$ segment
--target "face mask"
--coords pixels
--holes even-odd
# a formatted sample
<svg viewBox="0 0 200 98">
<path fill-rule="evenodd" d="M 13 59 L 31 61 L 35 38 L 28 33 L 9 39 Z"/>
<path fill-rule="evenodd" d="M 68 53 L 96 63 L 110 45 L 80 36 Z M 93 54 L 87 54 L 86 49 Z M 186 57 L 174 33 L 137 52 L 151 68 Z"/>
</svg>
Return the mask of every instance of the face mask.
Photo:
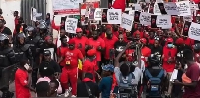
<svg viewBox="0 0 200 98">
<path fill-rule="evenodd" d="M 172 48 L 173 46 L 173 44 L 167 44 L 167 47 Z"/>
</svg>

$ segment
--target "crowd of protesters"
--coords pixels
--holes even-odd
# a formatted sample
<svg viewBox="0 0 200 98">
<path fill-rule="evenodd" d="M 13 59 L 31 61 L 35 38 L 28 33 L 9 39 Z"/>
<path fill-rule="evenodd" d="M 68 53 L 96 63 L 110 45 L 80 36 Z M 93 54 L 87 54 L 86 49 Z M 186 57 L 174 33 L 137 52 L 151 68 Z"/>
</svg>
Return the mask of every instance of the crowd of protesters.
<svg viewBox="0 0 200 98">
<path fill-rule="evenodd" d="M 153 76 L 158 74 L 157 69 L 164 70 L 163 78 L 161 78 L 162 83 L 160 92 L 167 98 L 176 98 L 180 97 L 187 98 L 200 98 L 200 84 L 199 80 L 200 72 L 200 45 L 199 41 L 194 40 L 182 35 L 184 31 L 183 27 L 184 23 L 181 17 L 176 17 L 176 21 L 171 29 L 154 29 L 148 26 L 144 26 L 137 24 L 133 27 L 132 31 L 125 30 L 118 25 L 109 24 L 105 25 L 91 25 L 89 21 L 87 26 L 82 26 L 79 24 L 75 34 L 65 31 L 65 22 L 63 19 L 60 26 L 55 26 L 54 19 L 50 22 L 50 14 L 47 14 L 45 20 L 36 22 L 35 26 L 27 26 L 24 22 L 22 17 L 18 16 L 18 11 L 14 11 L 15 23 L 15 29 L 13 34 L 9 28 L 5 26 L 6 20 L 1 16 L 2 11 L 0 8 L 0 82 L 4 79 L 2 70 L 7 67 L 16 63 L 18 68 L 15 74 L 15 80 L 16 98 L 45 97 L 57 97 L 61 96 L 68 97 L 88 97 L 92 98 L 97 97 L 107 98 L 112 97 L 116 97 L 120 93 L 119 88 L 129 84 L 134 84 L 137 88 L 135 95 L 137 97 L 129 97 L 132 98 L 140 98 L 144 95 L 148 94 L 148 89 L 151 83 L 144 73 L 147 69 Z M 9 86 L 6 85 L 0 89 L 3 93 L 0 98 L 13 98 L 13 93 L 9 91 Z M 55 43 L 50 28 L 57 30 L 60 34 L 60 38 L 57 38 Z M 177 79 L 170 81 L 174 69 L 178 69 Z M 31 96 L 31 92 L 35 92 L 37 96 Z M 59 47 L 59 40 L 61 44 Z"/>
</svg>

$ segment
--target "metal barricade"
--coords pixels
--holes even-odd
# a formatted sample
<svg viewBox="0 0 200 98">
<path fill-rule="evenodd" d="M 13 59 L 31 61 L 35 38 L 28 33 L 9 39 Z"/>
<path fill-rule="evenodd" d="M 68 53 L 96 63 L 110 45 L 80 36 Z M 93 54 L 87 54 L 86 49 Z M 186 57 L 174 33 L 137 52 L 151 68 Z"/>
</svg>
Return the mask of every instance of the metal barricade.
<svg viewBox="0 0 200 98">
<path fill-rule="evenodd" d="M 13 64 L 15 65 L 12 65 L 8 67 L 3 67 L 5 68 L 0 67 L 0 68 L 2 71 L 1 70 L 0 84 L 0 89 L 4 87 L 5 87 L 11 83 L 15 80 L 15 73 L 18 67 L 18 64 Z"/>
</svg>

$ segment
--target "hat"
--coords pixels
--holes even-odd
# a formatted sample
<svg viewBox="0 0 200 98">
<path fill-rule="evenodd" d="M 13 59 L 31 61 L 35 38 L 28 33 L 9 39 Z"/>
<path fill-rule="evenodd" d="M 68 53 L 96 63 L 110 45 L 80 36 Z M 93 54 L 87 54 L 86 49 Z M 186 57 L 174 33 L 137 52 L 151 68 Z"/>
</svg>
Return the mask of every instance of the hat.
<svg viewBox="0 0 200 98">
<path fill-rule="evenodd" d="M 178 38 L 175 43 L 178 44 L 183 44 L 184 42 L 183 38 Z"/>
<path fill-rule="evenodd" d="M 51 54 L 50 50 L 44 50 L 44 55 L 51 55 Z"/>
<path fill-rule="evenodd" d="M 93 56 L 96 55 L 96 49 L 91 49 L 87 51 L 87 55 L 89 56 Z"/>
<path fill-rule="evenodd" d="M 102 66 L 102 70 L 107 71 L 115 72 L 114 71 L 114 66 L 110 64 L 106 64 L 108 65 Z"/>
<path fill-rule="evenodd" d="M 68 42 L 68 44 L 75 44 L 75 41 L 72 39 L 71 38 Z"/>
<path fill-rule="evenodd" d="M 76 31 L 76 33 L 82 32 L 82 29 L 81 28 L 77 28 Z"/>
<path fill-rule="evenodd" d="M 173 40 L 172 38 L 167 38 L 167 41 L 165 42 L 170 43 L 171 42 L 172 44 Z"/>
<path fill-rule="evenodd" d="M 140 41 L 141 43 L 146 44 L 147 42 L 148 41 L 144 38 L 141 38 Z"/>
</svg>

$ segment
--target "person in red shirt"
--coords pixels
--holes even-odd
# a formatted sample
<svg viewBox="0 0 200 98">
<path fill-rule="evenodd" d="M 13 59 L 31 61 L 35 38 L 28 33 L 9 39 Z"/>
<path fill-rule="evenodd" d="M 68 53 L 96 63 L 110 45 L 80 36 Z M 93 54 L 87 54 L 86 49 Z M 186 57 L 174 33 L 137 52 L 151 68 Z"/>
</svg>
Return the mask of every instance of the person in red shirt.
<svg viewBox="0 0 200 98">
<path fill-rule="evenodd" d="M 76 29 L 77 37 L 74 37 L 73 39 L 75 42 L 75 47 L 81 51 L 84 57 L 85 57 L 85 45 L 88 39 L 87 37 L 83 36 L 83 32 L 81 28 L 78 28 Z"/>
<path fill-rule="evenodd" d="M 98 70 L 98 68 L 96 60 L 96 49 L 91 49 L 87 51 L 87 57 L 83 64 L 83 70 L 82 68 L 83 74 L 83 78 L 85 74 L 86 73 L 91 73 L 93 76 L 93 81 L 95 82 L 96 71 Z M 101 76 L 97 73 L 98 77 L 99 77 Z"/>
<path fill-rule="evenodd" d="M 107 31 L 106 32 L 107 37 L 103 39 L 105 43 L 105 53 L 104 51 L 105 55 L 104 53 L 105 62 L 103 63 L 107 64 L 111 61 L 109 60 L 113 60 L 114 58 L 114 45 L 116 41 L 117 43 L 118 39 L 114 34 L 113 36 L 113 33 L 109 30 Z"/>
<path fill-rule="evenodd" d="M 126 42 L 130 42 L 131 40 L 128 39 L 134 37 L 132 36 L 130 31 L 126 30 L 126 33 L 123 34 L 124 38 L 125 43 Z"/>
<path fill-rule="evenodd" d="M 183 62 L 185 62 L 185 63 L 188 67 L 185 74 L 186 74 L 186 75 L 191 81 L 190 83 L 186 83 L 180 82 L 177 80 L 174 81 L 174 84 L 184 86 L 185 91 L 183 95 L 183 98 L 200 98 L 200 83 L 199 79 L 200 75 L 200 67 L 199 63 L 195 62 L 193 58 L 193 52 L 190 50 L 187 49 L 183 51 Z"/>
<path fill-rule="evenodd" d="M 102 70 L 101 69 L 101 65 L 100 67 L 101 63 L 100 65 L 101 57 L 101 51 L 102 53 L 105 47 L 105 43 L 103 39 L 98 36 L 98 32 L 97 31 L 93 31 L 92 34 L 92 38 L 89 38 L 87 42 L 86 43 L 86 50 L 92 49 L 92 48 L 97 50 L 96 57 L 96 58 L 99 68 L 100 73 Z"/>
<path fill-rule="evenodd" d="M 190 46 L 191 48 L 194 44 L 194 40 L 189 38 L 185 36 L 183 37 L 184 43 L 184 44 Z"/>
<path fill-rule="evenodd" d="M 61 21 L 60 26 L 56 26 L 55 22 L 54 21 L 54 17 L 56 16 L 53 16 L 53 18 L 51 26 L 52 28 L 58 31 L 62 28 L 64 28 L 65 22 L 65 20 L 61 19 Z"/>
<path fill-rule="evenodd" d="M 141 38 L 139 42 L 142 46 L 141 51 L 142 55 L 141 53 L 141 58 L 145 63 L 145 67 L 149 66 L 148 65 L 148 58 L 151 54 L 151 49 L 146 46 L 147 42 L 148 41 L 144 38 L 142 38 L 142 40 Z"/>
<path fill-rule="evenodd" d="M 76 97 L 77 92 L 76 88 L 77 90 L 77 85 L 78 75 L 77 77 L 78 71 L 78 63 L 79 63 L 78 61 L 79 59 L 83 61 L 83 57 L 84 58 L 80 50 L 76 48 L 75 47 L 75 41 L 71 39 L 68 43 L 69 47 L 64 53 L 65 53 L 58 62 L 59 64 L 63 59 L 65 62 L 65 67 L 63 67 L 61 75 L 60 80 L 62 87 L 67 91 L 65 92 L 66 96 L 64 97 L 68 97 L 69 95 L 69 94 L 68 86 L 69 80 L 72 88 L 72 97 Z"/>
<path fill-rule="evenodd" d="M 155 39 L 155 33 L 153 32 L 149 32 L 149 38 L 148 39 L 149 45 L 153 45 L 155 41 L 154 37 Z"/>
<path fill-rule="evenodd" d="M 194 58 L 196 62 L 200 63 L 200 44 L 198 43 L 194 45 L 194 54 L 195 52 L 194 57 Z"/>
<path fill-rule="evenodd" d="M 32 76 L 31 71 L 32 73 L 32 68 L 30 67 L 28 62 L 23 60 L 21 62 L 20 60 L 20 65 L 15 74 L 15 84 L 16 94 L 16 98 L 30 98 L 31 96 L 30 90 L 35 91 L 31 86 L 31 81 L 32 77 L 30 76 Z M 9 98 L 7 97 L 3 97 L 2 95 L 2 98 Z"/>
<path fill-rule="evenodd" d="M 175 62 L 177 53 L 177 49 L 173 44 L 173 39 L 171 38 L 167 38 L 165 46 L 163 48 L 163 53 L 162 57 L 163 61 L 163 69 L 167 72 L 167 76 L 169 80 L 170 79 L 173 71 L 175 67 L 176 61 Z M 169 96 L 171 93 L 172 88 L 171 81 L 169 84 L 168 91 L 166 95 L 167 96 Z"/>
<path fill-rule="evenodd" d="M 61 41 L 61 45 L 62 46 L 58 47 L 57 51 L 57 55 L 59 59 L 60 59 L 62 55 L 64 55 L 66 50 L 68 49 L 67 44 L 67 37 L 66 36 L 62 36 L 60 39 Z M 66 64 L 64 60 L 62 60 L 59 65 L 60 65 L 61 70 Z"/>
<path fill-rule="evenodd" d="M 115 35 L 117 38 L 119 36 L 118 27 L 117 25 L 114 25 L 112 30 L 114 31 L 112 31 L 113 35 Z"/>
</svg>

